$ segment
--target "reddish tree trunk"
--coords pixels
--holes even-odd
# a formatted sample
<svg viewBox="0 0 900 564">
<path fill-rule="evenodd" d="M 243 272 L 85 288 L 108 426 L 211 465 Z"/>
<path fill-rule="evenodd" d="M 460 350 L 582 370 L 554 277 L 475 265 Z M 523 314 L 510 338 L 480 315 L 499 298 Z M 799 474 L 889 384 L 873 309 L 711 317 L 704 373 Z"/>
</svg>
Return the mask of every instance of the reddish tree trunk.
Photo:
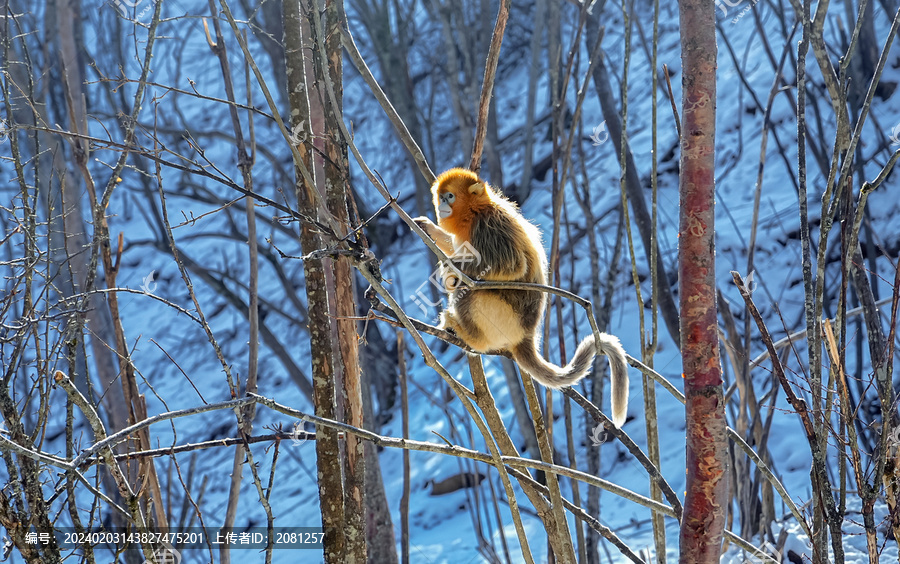
<svg viewBox="0 0 900 564">
<path fill-rule="evenodd" d="M 724 513 L 726 501 L 726 455 L 724 406 L 718 344 L 715 282 L 714 199 L 716 68 L 715 6 L 713 0 L 681 0 L 680 9 L 683 84 L 680 196 L 679 261 L 682 355 L 685 385 L 687 429 L 686 446 L 687 484 L 680 538 L 681 562 L 693 564 L 718 563 L 724 531 Z"/>
</svg>

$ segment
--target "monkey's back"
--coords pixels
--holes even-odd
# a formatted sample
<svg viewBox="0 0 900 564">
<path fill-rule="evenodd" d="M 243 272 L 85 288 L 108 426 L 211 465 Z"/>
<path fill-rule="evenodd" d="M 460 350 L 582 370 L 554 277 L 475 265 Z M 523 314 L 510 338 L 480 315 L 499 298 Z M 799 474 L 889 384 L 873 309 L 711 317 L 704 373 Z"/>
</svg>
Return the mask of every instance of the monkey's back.
<svg viewBox="0 0 900 564">
<path fill-rule="evenodd" d="M 546 260 L 538 228 L 525 219 L 513 204 L 492 190 L 489 197 L 492 205 L 481 206 L 473 216 L 470 234 L 470 243 L 480 256 L 480 262 L 470 262 L 464 271 L 469 275 L 484 280 L 522 282 L 540 284 L 546 284 Z M 476 292 L 463 292 L 454 301 L 454 306 L 465 317 L 471 314 L 470 308 L 478 308 L 482 300 L 498 299 L 507 303 L 519 316 L 526 333 L 532 333 L 540 323 L 545 303 L 545 293 L 537 291 L 515 290 L 481 290 Z"/>
</svg>

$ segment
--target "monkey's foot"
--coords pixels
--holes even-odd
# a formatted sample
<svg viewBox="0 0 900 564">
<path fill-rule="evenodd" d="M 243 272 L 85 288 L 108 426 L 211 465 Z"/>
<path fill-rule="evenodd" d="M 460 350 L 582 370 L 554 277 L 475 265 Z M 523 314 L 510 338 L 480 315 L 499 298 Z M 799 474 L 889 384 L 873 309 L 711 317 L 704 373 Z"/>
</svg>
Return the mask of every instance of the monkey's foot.
<svg viewBox="0 0 900 564">
<path fill-rule="evenodd" d="M 439 329 L 457 334 L 458 333 L 456 329 L 458 325 L 454 316 L 449 311 L 445 310 L 440 313 L 440 322 L 437 329 Z"/>
</svg>

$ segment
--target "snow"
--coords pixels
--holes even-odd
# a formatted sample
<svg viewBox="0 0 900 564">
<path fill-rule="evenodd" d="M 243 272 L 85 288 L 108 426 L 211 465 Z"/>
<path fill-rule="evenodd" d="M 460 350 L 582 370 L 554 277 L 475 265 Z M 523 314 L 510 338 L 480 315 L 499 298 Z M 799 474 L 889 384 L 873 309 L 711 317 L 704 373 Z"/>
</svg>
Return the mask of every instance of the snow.
<svg viewBox="0 0 900 564">
<path fill-rule="evenodd" d="M 724 299 L 738 312 L 743 300 L 730 282 L 730 270 L 747 276 L 747 255 L 759 158 L 762 115 L 740 83 L 739 74 L 720 39 L 717 153 L 717 274 Z M 159 347 L 178 360 L 207 403 L 226 399 L 222 369 L 200 326 L 148 296 L 121 294 L 121 310 L 151 414 L 195 406 L 202 400 Z M 758 288 L 754 296 L 776 340 L 803 327 L 797 196 L 773 137 L 767 145 L 753 272 Z M 430 497 L 428 483 L 464 471 L 483 472 L 503 496 L 497 471 L 485 465 L 432 453 L 411 452 L 410 554 L 414 563 L 486 562 L 473 531 L 472 490 Z M 461 446 L 487 452 L 485 443 L 456 398 L 447 402 L 446 386 L 413 348 L 408 362 L 411 439 L 444 444 L 438 434 Z M 347 119 L 354 123 L 357 145 L 370 166 L 383 174 L 392 193 L 413 194 L 402 149 L 361 80 L 349 71 L 345 94 Z M 277 526 L 319 526 L 314 444 L 282 442 L 272 500 Z M 152 271 L 156 274 L 156 293 L 193 312 L 193 307 L 170 255 L 148 249 L 156 234 L 138 210 L 114 223 L 128 226 L 128 246 L 119 283 L 137 290 Z M 720 18 L 720 33 L 726 33 L 757 97 L 765 104 L 774 77 L 748 9 L 760 13 L 777 57 L 780 53 L 780 23 L 768 5 L 743 3 Z M 768 444 L 776 472 L 795 502 L 808 511 L 810 454 L 800 422 L 780 393 Z M 595 146 L 581 139 L 586 153 L 601 261 L 608 261 L 616 218 L 608 212 L 620 202 L 618 158 L 611 142 Z M 642 178 L 650 171 L 650 66 L 635 30 L 629 72 L 629 140 Z M 174 231 L 187 254 L 215 271 L 246 272 L 246 248 L 242 243 L 205 240 L 205 234 L 232 229 L 222 212 Z M 432 322 L 437 306 L 422 314 L 412 297 L 430 269 L 427 249 L 408 238 L 383 254 L 382 269 L 394 297 L 414 316 Z M 683 405 L 657 385 L 662 473 L 678 495 L 685 490 Z M 653 550 L 649 510 L 604 491 L 599 519 L 635 550 Z M 226 412 L 214 412 L 153 426 L 153 440 L 161 446 L 234 436 L 233 416 Z M 224 514 L 234 450 L 214 447 L 199 456 L 196 480 L 209 478 L 201 503 L 208 526 Z M 624 256 L 615 293 L 611 328 L 632 355 L 640 356 L 639 326 L 628 256 Z M 233 307 L 214 308 L 204 299 L 204 309 L 234 373 L 243 379 L 247 373 L 242 316 Z M 672 163 L 660 163 L 659 194 L 660 245 L 667 264 L 674 268 L 677 246 L 677 179 Z M 615 441 L 603 444 L 600 477 L 644 495 L 650 495 L 646 471 Z M 527 68 L 523 65 L 495 89 L 502 138 L 523 126 Z M 878 244 L 897 245 L 890 235 L 900 232 L 896 172 L 888 183 L 870 196 L 868 206 Z M 260 394 L 309 413 L 313 410 L 274 357 L 264 353 L 260 362 Z M 679 101 L 681 82 L 676 4 L 662 2 L 660 60 L 676 72 L 671 84 Z M 183 52 L 206 47 L 194 19 L 191 35 L 161 42 L 155 79 L 161 84 L 174 75 Z M 400 535 L 399 506 L 403 484 L 401 450 L 385 449 L 379 457 L 397 543 Z M 498 358 L 485 357 L 486 376 L 499 410 L 517 446 L 523 442 Z M 875 102 L 863 136 L 865 155 L 900 122 L 900 105 Z M 868 562 L 857 497 L 849 494 L 844 543 L 846 563 Z M 787 94 L 777 94 L 771 116 L 791 164 L 796 162 L 795 123 Z M 620 9 L 610 4 L 604 46 L 611 75 L 621 78 L 623 41 Z M 552 206 L 548 179 L 538 183 L 521 210 L 543 228 L 549 246 Z M 660 346 L 653 362 L 658 372 L 682 389 L 679 353 L 660 322 Z M 218 67 L 205 60 L 183 60 L 182 79 L 192 78 L 202 93 L 216 93 L 221 80 Z M 628 434 L 646 450 L 640 374 L 632 369 Z M 264 524 L 265 518 L 245 466 L 238 526 Z M 440 156 L 431 165 L 437 170 L 461 163 L 455 128 L 427 149 Z M 667 99 L 659 92 L 658 149 L 662 155 L 678 141 Z M 170 193 L 167 208 L 173 224 L 216 209 Z M 233 146 L 204 138 L 208 159 L 237 179 Z M 291 326 L 278 312 L 280 285 L 263 277 L 260 295 L 268 302 L 273 330 Z M 531 549 L 540 561 L 546 553 L 546 537 L 539 519 L 526 511 L 522 515 Z M 290 175 L 285 143 L 273 127 L 257 127 L 258 142 L 277 152 L 276 161 Z M 809 155 L 809 203 L 811 219 L 818 217 L 825 179 Z M 472 387 L 465 360 L 452 346 L 437 355 L 443 365 L 466 386 Z M 786 549 L 809 555 L 808 540 L 785 508 L 786 517 L 775 525 L 789 531 Z M 590 283 L 586 240 L 575 244 L 575 275 L 583 296 Z M 523 561 L 507 505 L 500 504 L 501 526 L 514 562 Z M 603 121 L 597 99 L 589 89 L 581 119 L 586 134 Z M 196 100 L 183 106 L 198 120 L 189 124 L 199 132 L 231 128 L 200 112 Z M 261 407 L 253 427 L 258 433 L 278 424 L 290 429 L 294 421 Z M 521 144 L 504 148 L 506 181 L 520 178 Z M 304 334 L 286 344 L 303 371 L 309 375 L 309 346 Z M 270 444 L 257 444 L 252 451 L 264 484 L 271 469 L 273 451 Z M 275 562 L 319 562 L 320 552 L 275 551 Z M 359 196 L 373 210 L 383 204 L 354 169 Z M 579 468 L 584 469 L 590 430 L 577 427 L 575 437 Z M 834 133 L 830 121 L 821 132 L 813 121 L 811 136 L 828 153 Z M 496 515 L 490 506 L 480 517 L 491 525 L 493 548 L 503 557 Z M 142 192 L 118 191 L 109 209 L 119 210 L 140 200 Z M 677 560 L 677 523 L 665 519 L 669 561 Z M 891 264 L 879 259 L 880 296 L 887 296 L 893 276 Z M 770 389 L 769 362 L 752 373 L 758 390 Z M 864 178 L 873 179 L 887 158 L 882 151 L 866 164 Z M 379 432 L 390 437 L 402 436 L 399 411 Z M 273 241 L 283 249 L 297 248 L 288 232 L 272 232 Z M 897 545 L 879 535 L 885 561 L 897 559 Z M 644 250 L 634 229 L 637 269 L 646 278 Z M 570 307 L 565 308 L 566 350 L 574 350 Z M 878 6 L 875 26 L 882 41 L 890 23 Z M 258 174 L 266 189 L 282 185 L 277 172 Z M 565 452 L 563 418 L 554 423 L 557 450 Z M 548 150 L 544 125 L 536 133 L 535 155 Z M 652 30 L 652 8 L 636 12 L 647 34 Z M 795 379 L 807 370 L 793 355 L 786 364 Z M 721 562 L 744 562 L 744 556 L 732 545 Z M 900 80 L 898 65 L 888 64 L 882 81 Z M 567 217 L 576 224 L 584 220 L 570 198 Z M 575 313 L 580 337 L 589 330 L 582 310 Z M 236 197 L 221 186 L 205 187 L 218 197 Z M 826 40 L 835 41 L 834 13 L 826 26 Z M 556 338 L 548 343 L 549 359 L 559 360 Z M 879 499 L 875 519 L 882 524 L 888 512 Z M 298 261 L 282 261 L 289 275 L 301 268 Z M 530 510 L 526 496 L 515 486 L 518 504 Z M 562 395 L 555 394 L 554 414 L 563 413 Z M 430 65 L 431 55 L 418 54 L 415 65 Z M 176 456 L 183 472 L 190 462 L 190 454 Z M 487 480 L 479 488 L 482 500 L 491 498 Z M 168 475 L 170 461 L 157 462 L 159 474 Z M 547 105 L 546 89 L 539 90 L 538 109 Z M 65 404 L 61 390 L 51 396 L 56 407 Z M 103 39 L 94 20 L 87 36 Z M 783 72 L 789 84 L 795 79 L 789 62 Z M 91 439 L 87 426 L 80 428 L 83 445 Z M 239 69 L 242 58 L 232 48 L 232 64 Z M 623 561 L 614 548 L 608 548 L 611 562 Z M 788 327 L 782 327 L 774 308 L 776 303 Z M 237 98 L 243 98 L 243 81 L 237 81 Z M 646 300 L 651 290 L 645 280 L 641 290 Z M 733 380 L 731 366 L 726 366 L 727 385 Z M 584 53 L 578 77 L 588 68 Z M 451 122 L 447 106 L 436 108 Z M 92 125 L 92 133 L 102 136 L 100 125 Z M 573 496 L 567 480 L 562 494 Z M 559 334 L 554 316 L 550 334 Z M 570 264 L 563 266 L 565 287 Z M 763 350 L 755 339 L 754 356 Z M 268 61 L 257 48 L 257 61 Z M 63 442 L 51 444 L 62 454 Z M 403 202 L 413 214 L 413 201 Z M 61 406 L 52 416 L 63 417 Z"/>
</svg>

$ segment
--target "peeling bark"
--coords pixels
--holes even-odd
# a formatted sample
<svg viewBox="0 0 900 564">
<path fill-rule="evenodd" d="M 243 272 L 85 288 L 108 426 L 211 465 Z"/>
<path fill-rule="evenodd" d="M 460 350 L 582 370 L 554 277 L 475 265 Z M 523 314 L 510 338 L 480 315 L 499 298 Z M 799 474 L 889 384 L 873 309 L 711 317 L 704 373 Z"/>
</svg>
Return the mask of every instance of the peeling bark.
<svg viewBox="0 0 900 564">
<path fill-rule="evenodd" d="M 680 7 L 683 88 L 680 191 L 679 264 L 682 352 L 687 424 L 686 450 L 687 482 L 680 538 L 681 562 L 696 564 L 719 563 L 725 520 L 725 506 L 727 502 L 726 431 L 721 369 L 718 345 L 715 277 L 714 174 L 716 71 L 715 5 L 712 0 L 681 0 Z"/>
</svg>

